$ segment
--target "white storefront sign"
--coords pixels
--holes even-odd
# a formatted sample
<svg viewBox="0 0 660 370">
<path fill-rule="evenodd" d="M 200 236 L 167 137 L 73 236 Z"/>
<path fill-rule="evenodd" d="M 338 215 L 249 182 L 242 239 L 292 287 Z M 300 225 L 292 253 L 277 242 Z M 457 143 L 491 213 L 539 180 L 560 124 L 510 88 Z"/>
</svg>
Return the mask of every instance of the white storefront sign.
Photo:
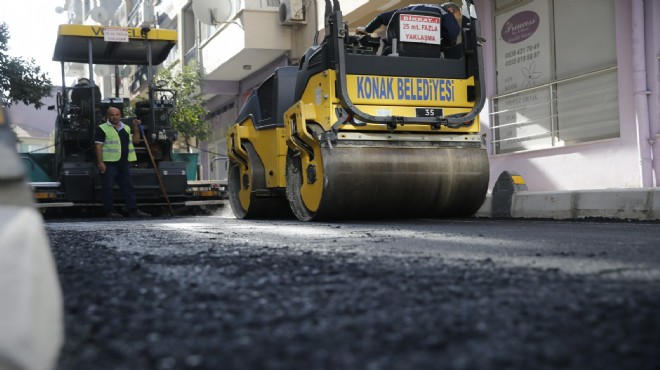
<svg viewBox="0 0 660 370">
<path fill-rule="evenodd" d="M 532 88 L 552 81 L 550 38 L 550 23 L 548 17 L 548 3 L 544 0 L 537 0 L 507 12 L 496 15 L 495 20 L 496 29 L 497 89 L 499 95 Z M 550 106 L 550 88 L 541 88 L 498 99 L 497 110 L 502 113 L 497 115 L 498 137 L 500 144 L 500 150 L 512 150 L 529 149 L 537 147 L 546 147 L 551 139 L 552 124 Z"/>
</svg>

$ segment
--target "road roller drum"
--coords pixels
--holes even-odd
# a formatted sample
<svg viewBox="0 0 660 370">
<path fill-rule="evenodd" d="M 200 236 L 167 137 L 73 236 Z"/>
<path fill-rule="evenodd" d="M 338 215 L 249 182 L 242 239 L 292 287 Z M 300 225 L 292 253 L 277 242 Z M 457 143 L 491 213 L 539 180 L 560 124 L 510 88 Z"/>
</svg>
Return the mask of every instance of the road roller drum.
<svg viewBox="0 0 660 370">
<path fill-rule="evenodd" d="M 296 217 L 302 220 L 324 219 L 430 217 L 467 216 L 476 212 L 483 203 L 488 184 L 488 160 L 485 151 L 479 148 L 426 148 L 402 147 L 397 145 L 377 147 L 343 146 L 322 149 L 322 168 L 315 168 L 315 181 L 322 184 L 321 194 L 305 197 L 301 189 L 309 184 L 310 167 L 302 168 L 299 156 L 291 155 L 287 158 L 287 198 Z"/>
</svg>

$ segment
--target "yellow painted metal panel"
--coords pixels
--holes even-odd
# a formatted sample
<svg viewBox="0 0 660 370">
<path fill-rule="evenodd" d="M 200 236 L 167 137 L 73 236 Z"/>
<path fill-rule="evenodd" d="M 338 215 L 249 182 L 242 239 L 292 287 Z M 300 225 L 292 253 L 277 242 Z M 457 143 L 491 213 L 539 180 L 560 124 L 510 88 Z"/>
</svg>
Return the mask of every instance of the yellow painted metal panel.
<svg viewBox="0 0 660 370">
<path fill-rule="evenodd" d="M 106 64 L 119 65 L 123 64 L 132 65 L 147 65 L 149 60 L 149 53 L 145 41 L 149 42 L 151 54 L 152 65 L 160 65 L 167 57 L 177 41 L 177 32 L 169 29 L 149 29 L 147 33 L 142 33 L 142 28 L 132 28 L 110 27 L 83 25 L 60 25 L 53 55 L 53 61 L 83 63 Z M 105 28 L 120 29 L 126 29 L 128 36 L 128 42 L 117 42 L 105 41 L 103 32 Z M 92 60 L 88 60 L 91 52 Z"/>
<path fill-rule="evenodd" d="M 134 39 L 145 40 L 141 27 L 124 27 L 102 26 L 91 25 L 69 24 L 63 24 L 58 27 L 58 38 L 66 36 L 85 37 L 99 38 L 104 39 L 103 29 L 127 29 L 129 39 Z M 177 42 L 177 31 L 168 29 L 157 29 L 151 28 L 146 34 L 148 40 L 161 41 Z"/>
<path fill-rule="evenodd" d="M 522 176 L 517 175 L 513 175 L 515 176 L 512 176 L 512 180 L 514 184 L 519 185 L 524 185 L 525 183 L 525 182 Z"/>
<path fill-rule="evenodd" d="M 354 104 L 413 106 L 422 107 L 462 107 L 473 106 L 472 102 L 467 102 L 467 87 L 474 84 L 472 78 L 466 80 L 419 77 L 360 75 L 346 75 L 348 93 Z"/>
</svg>

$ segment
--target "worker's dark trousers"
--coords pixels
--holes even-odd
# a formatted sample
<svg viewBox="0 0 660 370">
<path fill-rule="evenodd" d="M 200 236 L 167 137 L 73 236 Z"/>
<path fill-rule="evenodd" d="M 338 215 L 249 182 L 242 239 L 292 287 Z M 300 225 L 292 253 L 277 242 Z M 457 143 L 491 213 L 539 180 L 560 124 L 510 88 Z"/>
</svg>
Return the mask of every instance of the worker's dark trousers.
<svg viewBox="0 0 660 370">
<path fill-rule="evenodd" d="M 130 170 L 128 162 L 121 164 L 110 162 L 105 162 L 106 168 L 105 174 L 101 175 L 102 181 L 102 188 L 103 212 L 109 212 L 113 211 L 114 204 L 113 199 L 113 187 L 115 182 L 120 186 L 127 210 L 133 210 L 137 209 L 136 198 L 132 181 L 130 175 Z"/>
</svg>

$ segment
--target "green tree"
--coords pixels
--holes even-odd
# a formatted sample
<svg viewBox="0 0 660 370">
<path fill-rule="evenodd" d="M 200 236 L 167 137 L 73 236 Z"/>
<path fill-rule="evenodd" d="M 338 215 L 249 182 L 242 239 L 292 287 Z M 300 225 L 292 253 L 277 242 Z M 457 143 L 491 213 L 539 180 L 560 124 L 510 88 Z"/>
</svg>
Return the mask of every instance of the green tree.
<svg viewBox="0 0 660 370">
<path fill-rule="evenodd" d="M 176 129 L 183 137 L 188 152 L 191 152 L 191 145 L 194 138 L 198 140 L 203 141 L 208 138 L 210 128 L 210 124 L 202 118 L 209 112 L 203 106 L 204 101 L 200 89 L 202 77 L 199 68 L 195 65 L 182 66 L 179 62 L 175 64 L 158 72 L 156 79 L 166 81 L 168 87 L 177 92 L 176 107 L 171 117 L 172 128 Z"/>
<path fill-rule="evenodd" d="M 8 50 L 7 44 L 10 37 L 8 27 L 4 22 L 0 24 L 0 90 L 2 102 L 7 105 L 11 105 L 18 102 L 22 102 L 26 105 L 33 105 L 38 109 L 44 105 L 41 101 L 42 97 L 51 96 L 52 84 L 46 73 L 42 73 L 39 66 L 35 65 L 34 59 L 27 60 L 19 57 L 12 57 L 7 54 Z"/>
</svg>

